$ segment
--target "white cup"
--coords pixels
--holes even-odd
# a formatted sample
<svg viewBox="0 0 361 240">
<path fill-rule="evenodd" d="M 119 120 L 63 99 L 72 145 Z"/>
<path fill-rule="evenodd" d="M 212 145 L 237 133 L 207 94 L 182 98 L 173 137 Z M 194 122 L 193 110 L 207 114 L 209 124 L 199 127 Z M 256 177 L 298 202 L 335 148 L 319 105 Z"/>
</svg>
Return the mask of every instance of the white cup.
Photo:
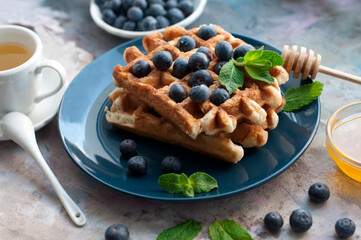
<svg viewBox="0 0 361 240">
<path fill-rule="evenodd" d="M 43 46 L 39 37 L 35 32 L 23 27 L 12 25 L 0 25 L 0 44 L 6 42 L 13 42 L 22 44 L 29 48 L 34 54 L 24 63 L 11 69 L 0 71 L 0 117 L 7 113 L 15 111 L 27 114 L 31 112 L 37 103 L 38 103 L 42 100 L 55 94 L 62 88 L 66 80 L 66 73 L 64 67 L 58 62 L 54 60 L 47 60 L 42 57 Z M 41 93 L 39 91 L 42 81 L 47 81 L 47 79 L 43 79 L 41 73 L 44 68 L 49 68 L 57 72 L 60 78 L 59 84 L 49 91 Z"/>
</svg>

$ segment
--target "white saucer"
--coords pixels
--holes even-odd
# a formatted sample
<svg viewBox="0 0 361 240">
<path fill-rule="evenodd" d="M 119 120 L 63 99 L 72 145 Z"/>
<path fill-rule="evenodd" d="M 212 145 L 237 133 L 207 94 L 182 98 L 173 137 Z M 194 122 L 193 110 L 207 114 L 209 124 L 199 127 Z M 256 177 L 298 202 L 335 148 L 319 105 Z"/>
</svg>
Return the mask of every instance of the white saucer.
<svg viewBox="0 0 361 240">
<path fill-rule="evenodd" d="M 33 123 L 35 131 L 43 127 L 50 122 L 53 117 L 57 114 L 59 107 L 61 101 L 64 93 L 68 85 L 66 80 L 65 83 L 59 92 L 52 96 L 43 100 L 35 106 L 33 110 L 28 116 Z M 60 80 L 58 74 L 54 71 L 50 69 L 44 69 L 42 75 L 43 73 L 42 85 L 40 91 L 45 91 L 48 89 L 52 89 Z M 10 140 L 0 132 L 0 141 Z"/>
</svg>

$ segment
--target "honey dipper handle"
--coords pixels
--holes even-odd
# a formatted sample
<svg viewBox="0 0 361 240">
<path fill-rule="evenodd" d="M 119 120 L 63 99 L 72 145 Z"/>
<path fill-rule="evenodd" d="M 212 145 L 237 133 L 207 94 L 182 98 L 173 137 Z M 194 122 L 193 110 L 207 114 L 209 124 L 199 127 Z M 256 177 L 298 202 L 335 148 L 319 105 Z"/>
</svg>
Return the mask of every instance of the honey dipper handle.
<svg viewBox="0 0 361 240">
<path fill-rule="evenodd" d="M 322 66 L 319 66 L 318 72 L 329 75 L 339 78 L 356 83 L 361 85 L 361 77 L 356 76 L 351 74 L 346 73 L 333 69 L 327 67 L 320 65 Z"/>
</svg>

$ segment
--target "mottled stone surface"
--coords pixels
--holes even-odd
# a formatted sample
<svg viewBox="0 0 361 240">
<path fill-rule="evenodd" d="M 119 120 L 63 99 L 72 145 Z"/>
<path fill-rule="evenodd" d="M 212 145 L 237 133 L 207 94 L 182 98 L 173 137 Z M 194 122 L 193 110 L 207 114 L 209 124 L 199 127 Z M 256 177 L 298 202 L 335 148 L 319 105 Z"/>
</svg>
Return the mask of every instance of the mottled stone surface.
<svg viewBox="0 0 361 240">
<path fill-rule="evenodd" d="M 248 192 L 229 198 L 201 203 L 183 204 L 175 204 L 151 202 L 134 198 L 109 189 L 82 172 L 67 155 L 60 142 L 55 119 L 48 125 L 37 132 L 37 139 L 42 153 L 57 177 L 69 194 L 79 205 L 87 216 L 87 224 L 81 228 L 74 227 L 49 184 L 32 158 L 13 142 L 0 142 L 0 239 L 103 239 L 105 228 L 114 223 L 122 223 L 128 226 L 133 240 L 144 239 L 156 239 L 157 234 L 164 229 L 191 218 L 203 222 L 203 231 L 196 239 L 209 239 L 207 227 L 215 218 L 220 219 L 227 218 L 235 220 L 247 229 L 255 239 L 331 239 L 335 238 L 334 225 L 337 219 L 347 217 L 356 221 L 357 229 L 352 239 L 361 239 L 361 184 L 350 179 L 339 170 L 328 154 L 324 142 L 326 120 L 339 107 L 355 101 L 360 101 L 361 86 L 319 74 L 318 80 L 326 84 L 321 98 L 322 108 L 322 118 L 317 134 L 309 148 L 294 165 L 278 177 L 263 185 Z M 216 23 L 230 31 L 254 37 L 281 48 L 285 44 L 297 44 L 312 48 L 323 56 L 323 65 L 361 76 L 361 2 L 357 0 L 322 0 L 318 1 L 282 0 L 267 1 L 255 0 L 232 1 L 210 0 L 203 14 L 191 27 L 206 23 Z M 17 23 L 33 27 L 40 35 L 44 43 L 45 56 L 60 61 L 67 69 L 69 82 L 88 63 L 95 57 L 126 40 L 109 35 L 95 25 L 89 16 L 89 1 L 83 0 L 44 1 L 0 0 L 1 11 L 0 24 Z M 304 234 L 296 234 L 291 231 L 288 221 L 290 213 L 296 208 L 303 208 L 311 211 L 314 221 L 312 228 Z M 318 180 L 325 183 L 331 188 L 331 197 L 325 204 L 317 205 L 308 202 L 307 191 L 310 185 Z M 284 217 L 285 225 L 279 233 L 271 233 L 265 230 L 262 223 L 264 215 L 271 211 L 277 211 Z"/>
</svg>

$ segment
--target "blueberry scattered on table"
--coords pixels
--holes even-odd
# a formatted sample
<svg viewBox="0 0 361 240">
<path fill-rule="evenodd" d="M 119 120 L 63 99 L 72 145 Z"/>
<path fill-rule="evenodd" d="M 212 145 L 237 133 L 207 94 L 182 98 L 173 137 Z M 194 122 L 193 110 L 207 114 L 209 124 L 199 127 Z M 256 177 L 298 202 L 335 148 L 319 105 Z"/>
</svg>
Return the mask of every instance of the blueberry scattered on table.
<svg viewBox="0 0 361 240">
<path fill-rule="evenodd" d="M 194 8 L 193 2 L 189 0 L 182 1 L 172 0 L 165 1 L 161 0 L 96 0 L 95 2 L 99 7 L 102 19 L 108 24 L 120 29 L 131 31 L 146 31 L 164 28 L 170 25 L 177 23 L 182 20 L 193 12 Z M 153 19 L 148 22 L 143 20 L 149 16 L 156 18 L 157 22 L 155 25 Z M 161 16 L 163 18 L 157 18 Z M 119 18 L 119 21 L 115 20 Z"/>
<path fill-rule="evenodd" d="M 200 27 L 199 31 L 198 32 L 198 36 L 204 40 L 208 40 L 208 39 L 217 35 L 217 31 L 215 27 L 211 25 L 208 25 Z"/>
<path fill-rule="evenodd" d="M 189 85 L 192 87 L 198 85 L 205 84 L 203 85 L 209 86 L 211 85 L 213 80 L 211 75 L 208 70 L 202 69 L 201 70 L 197 70 L 197 71 L 193 73 L 189 81 Z"/>
<path fill-rule="evenodd" d="M 310 229 L 313 223 L 312 217 L 311 213 L 306 210 L 300 209 L 296 209 L 298 210 L 293 211 L 290 217 L 290 225 L 292 229 L 296 232 L 302 233 L 308 231 L 306 230 Z"/>
<path fill-rule="evenodd" d="M 138 177 L 144 175 L 147 171 L 147 163 L 145 159 L 141 156 L 134 156 L 128 160 L 128 171 L 134 176 Z"/>
<path fill-rule="evenodd" d="M 326 185 L 322 183 L 315 183 L 309 188 L 308 193 L 309 197 L 312 202 L 318 203 L 322 203 L 328 200 L 330 196 L 330 191 L 327 185 Z"/>
<path fill-rule="evenodd" d="M 203 85 L 198 85 L 191 88 L 189 92 L 189 96 L 191 100 L 197 103 L 202 103 L 209 99 L 210 94 L 210 90 L 209 89 L 206 85 L 202 84 Z"/>
<path fill-rule="evenodd" d="M 233 53 L 233 48 L 231 44 L 229 42 L 225 41 L 221 41 L 219 42 L 218 42 L 215 48 L 215 53 L 218 58 L 222 61 L 227 61 L 232 57 Z"/>
<path fill-rule="evenodd" d="M 335 229 L 337 234 L 340 238 L 346 238 L 350 237 L 355 233 L 356 227 L 354 222 L 350 219 L 346 218 L 342 218 L 337 221 L 335 225 Z"/>
<path fill-rule="evenodd" d="M 136 155 L 137 153 L 136 149 L 137 147 L 136 142 L 130 139 L 126 139 L 121 142 L 119 146 L 119 149 L 122 155 L 122 157 L 129 158 Z"/>
<path fill-rule="evenodd" d="M 147 61 L 143 60 L 139 60 L 134 64 L 132 68 L 132 72 L 137 78 L 141 78 L 146 76 L 150 73 L 151 69 L 150 65 Z"/>
<path fill-rule="evenodd" d="M 195 48 L 196 47 L 196 43 L 194 39 L 189 36 L 185 35 L 187 36 L 183 36 L 178 40 L 177 45 L 178 49 L 183 52 L 186 52 L 191 50 Z"/>
<path fill-rule="evenodd" d="M 213 91 L 213 92 L 210 99 L 212 103 L 218 106 L 220 105 L 230 98 L 230 97 L 229 93 L 224 89 L 222 88 L 218 88 Z"/>
<path fill-rule="evenodd" d="M 105 234 L 105 240 L 128 240 L 129 238 L 129 232 L 127 227 L 121 224 L 113 224 L 106 229 Z"/>
<path fill-rule="evenodd" d="M 173 76 L 177 77 L 177 78 L 181 79 L 186 76 L 186 75 L 190 73 L 190 68 L 187 60 L 183 58 L 178 58 L 173 64 Z"/>
<path fill-rule="evenodd" d="M 176 8 L 173 8 L 169 10 L 168 11 L 167 15 L 169 20 L 172 25 L 183 20 L 185 17 L 183 13 L 180 9 Z"/>
<path fill-rule="evenodd" d="M 266 228 L 270 230 L 278 230 L 282 227 L 284 222 L 282 217 L 279 213 L 275 212 L 271 212 L 267 214 L 266 215 L 264 218 L 264 223 Z"/>
<path fill-rule="evenodd" d="M 164 158 L 161 163 L 161 170 L 166 173 L 179 173 L 181 168 L 181 162 L 178 157 L 172 156 L 168 156 Z"/>
<path fill-rule="evenodd" d="M 152 16 L 148 16 L 141 20 L 142 21 L 138 24 L 140 25 L 140 29 L 144 31 L 148 31 L 155 30 L 157 27 L 157 20 Z"/>
<path fill-rule="evenodd" d="M 253 45 L 247 44 L 240 46 L 235 49 L 233 55 L 233 57 L 235 60 L 240 57 L 244 57 L 245 55 L 248 51 L 252 51 L 256 49 L 252 46 Z"/>
<path fill-rule="evenodd" d="M 202 46 L 198 48 L 197 52 L 200 52 L 205 54 L 209 60 L 210 61 L 214 60 L 213 59 L 213 55 L 210 49 L 206 47 Z"/>
<path fill-rule="evenodd" d="M 227 62 L 228 61 L 222 61 L 220 62 L 215 66 L 214 71 L 218 76 L 222 68 Z"/>
<path fill-rule="evenodd" d="M 185 89 L 181 84 L 177 83 L 171 86 L 169 92 L 169 97 L 174 100 L 174 101 L 178 103 L 183 101 L 187 97 Z"/>
<path fill-rule="evenodd" d="M 182 11 L 186 18 L 188 16 L 193 12 L 194 8 L 193 3 L 190 1 L 183 1 L 178 4 L 178 8 Z"/>
<path fill-rule="evenodd" d="M 164 51 L 157 52 L 153 57 L 153 63 L 156 68 L 161 71 L 165 71 L 171 66 L 173 62 L 173 58 L 171 53 L 163 50 Z"/>
<path fill-rule="evenodd" d="M 199 52 L 195 52 L 197 53 L 192 54 L 190 58 L 189 59 L 189 65 L 192 71 L 196 71 L 202 69 L 207 69 L 209 65 L 209 60 L 207 56 L 203 53 Z"/>
</svg>

